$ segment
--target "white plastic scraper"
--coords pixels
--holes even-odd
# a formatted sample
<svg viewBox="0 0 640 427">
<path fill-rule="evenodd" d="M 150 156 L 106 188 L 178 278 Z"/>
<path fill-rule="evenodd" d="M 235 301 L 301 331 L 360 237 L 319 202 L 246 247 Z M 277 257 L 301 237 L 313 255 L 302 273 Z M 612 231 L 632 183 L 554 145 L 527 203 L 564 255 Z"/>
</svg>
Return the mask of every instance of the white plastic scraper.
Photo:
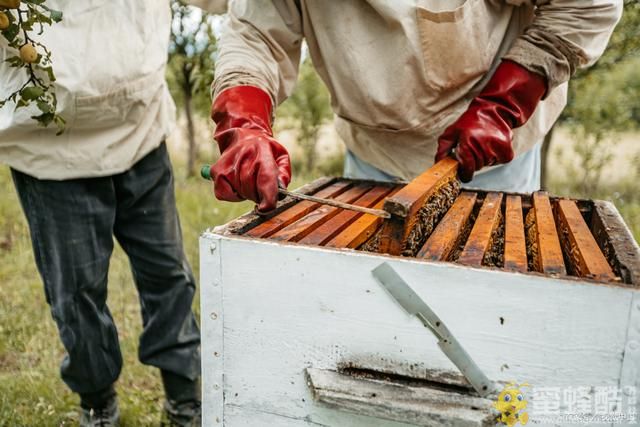
<svg viewBox="0 0 640 427">
<path fill-rule="evenodd" d="M 428 328 L 438 339 L 438 345 L 444 353 L 457 367 L 480 396 L 485 397 L 496 392 L 497 387 L 480 369 L 443 322 L 433 311 L 398 274 L 390 265 L 385 262 L 372 271 L 373 276 L 410 315 L 414 315 L 420 319 L 424 326 Z"/>
</svg>

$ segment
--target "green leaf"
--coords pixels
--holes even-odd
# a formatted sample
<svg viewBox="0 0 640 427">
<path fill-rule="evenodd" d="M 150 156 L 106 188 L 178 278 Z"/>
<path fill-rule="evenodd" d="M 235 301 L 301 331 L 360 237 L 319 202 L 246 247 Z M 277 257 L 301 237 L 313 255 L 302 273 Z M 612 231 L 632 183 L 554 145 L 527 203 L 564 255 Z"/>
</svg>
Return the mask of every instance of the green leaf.
<svg viewBox="0 0 640 427">
<path fill-rule="evenodd" d="M 63 134 L 65 130 L 66 122 L 63 117 L 60 116 L 55 114 L 54 121 L 58 129 L 56 136 Z"/>
<path fill-rule="evenodd" d="M 0 33 L 6 38 L 9 43 L 13 42 L 16 38 L 20 31 L 20 26 L 14 23 Z"/>
<path fill-rule="evenodd" d="M 49 104 L 46 102 L 42 101 L 38 101 L 37 103 L 37 107 L 44 113 L 49 113 L 53 111 L 53 107 Z"/>
<path fill-rule="evenodd" d="M 24 88 L 21 92 L 21 96 L 23 100 L 28 101 L 35 100 L 44 94 L 44 89 L 40 87 L 32 86 Z"/>
<path fill-rule="evenodd" d="M 15 110 L 19 110 L 18 109 L 27 107 L 29 104 L 29 102 L 21 98 L 21 100 L 20 98 L 16 104 Z"/>
<path fill-rule="evenodd" d="M 55 118 L 55 114 L 50 112 L 48 113 L 44 113 L 40 115 L 30 117 L 33 119 L 39 122 L 39 124 L 45 127 L 52 123 L 53 122 Z"/>
<path fill-rule="evenodd" d="M 58 22 L 62 21 L 63 17 L 63 12 L 56 10 L 51 9 L 50 12 L 50 17 L 53 22 Z"/>
<path fill-rule="evenodd" d="M 9 58 L 5 60 L 8 63 L 13 67 L 21 67 L 24 63 L 20 57 L 18 56 L 14 56 Z"/>
<path fill-rule="evenodd" d="M 51 66 L 43 67 L 39 67 L 41 66 L 38 67 L 41 71 L 46 72 L 51 83 L 56 81 L 56 78 L 54 74 L 53 69 Z"/>
<path fill-rule="evenodd" d="M 44 127 L 54 122 L 58 129 L 58 135 L 64 131 L 65 121 L 55 113 L 57 102 L 53 84 L 55 77 L 51 62 L 51 54 L 49 49 L 34 38 L 33 32 L 38 31 L 38 35 L 42 34 L 45 26 L 59 22 L 64 18 L 61 11 L 52 9 L 46 5 L 46 0 L 22 0 L 22 7 L 14 12 L 10 11 L 6 14 L 9 18 L 9 27 L 0 32 L 0 38 L 6 39 L 11 52 L 19 50 L 25 43 L 33 42 L 45 53 L 40 53 L 36 62 L 32 64 L 27 64 L 17 55 L 5 55 L 5 61 L 10 66 L 24 72 L 27 76 L 25 87 L 0 100 L 0 108 L 11 102 L 15 104 L 15 110 L 31 106 L 37 107 L 41 114 L 31 117 Z M 24 37 L 20 36 L 24 33 Z"/>
</svg>

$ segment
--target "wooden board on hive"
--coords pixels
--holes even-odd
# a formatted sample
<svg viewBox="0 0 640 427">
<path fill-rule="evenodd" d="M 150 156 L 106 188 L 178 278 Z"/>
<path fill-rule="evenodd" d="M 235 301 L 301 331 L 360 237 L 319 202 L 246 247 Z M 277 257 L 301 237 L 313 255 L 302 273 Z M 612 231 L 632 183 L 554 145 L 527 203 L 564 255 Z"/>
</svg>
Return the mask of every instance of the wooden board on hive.
<svg viewBox="0 0 640 427">
<path fill-rule="evenodd" d="M 455 248 L 464 243 L 463 238 L 466 242 L 465 230 L 471 220 L 471 216 L 477 199 L 477 194 L 472 192 L 462 192 L 418 253 L 416 257 L 434 261 L 444 261 L 448 260 Z"/>
<path fill-rule="evenodd" d="M 522 201 L 520 196 L 512 195 L 506 196 L 505 219 L 505 238 L 504 261 L 504 268 L 513 271 L 526 272 L 528 267 L 524 226 Z"/>
<path fill-rule="evenodd" d="M 559 234 L 562 246 L 566 257 L 568 261 L 567 264 L 573 274 L 583 277 L 591 277 L 600 280 L 615 280 L 615 276 L 611 267 L 599 247 L 574 201 L 565 199 L 561 199 L 556 202 L 556 214 Z"/>
<path fill-rule="evenodd" d="M 541 192 L 537 192 L 532 195 L 532 207 L 528 212 L 525 225 L 526 229 L 527 245 L 529 252 L 528 256 L 531 270 L 546 274 L 561 275 L 566 275 L 566 271 L 564 259 L 555 224 L 554 216 L 548 194 Z"/>
<path fill-rule="evenodd" d="M 570 199 L 566 202 L 539 192 L 532 195 L 488 192 L 467 189 L 452 200 L 450 208 L 444 209 L 429 221 L 422 223 L 424 233 L 426 223 L 425 241 L 415 250 L 417 258 L 427 261 L 442 261 L 459 263 L 472 267 L 495 267 L 514 272 L 535 273 L 569 278 L 582 276 L 586 279 L 606 283 L 613 282 L 636 283 L 640 273 L 640 250 L 615 209 L 604 202 Z M 226 231 L 252 238 L 258 237 L 285 242 L 339 249 L 355 249 L 379 253 L 384 222 L 380 217 L 311 202 L 285 200 L 275 213 L 265 217 L 250 214 L 232 223 Z M 408 188 L 396 184 L 342 179 L 324 179 L 306 187 L 309 194 L 331 197 L 358 205 L 379 209 Z M 607 274 L 581 273 L 599 257 L 599 268 Z M 580 251 L 570 251 L 576 244 Z M 567 222 L 567 214 L 571 220 L 571 227 Z M 577 242 L 572 246 L 566 242 Z"/>
<path fill-rule="evenodd" d="M 479 213 L 470 235 L 460 256 L 457 261 L 462 264 L 472 266 L 478 266 L 490 264 L 496 265 L 494 258 L 500 258 L 502 249 L 499 240 L 501 239 L 500 228 L 502 225 L 502 218 L 501 207 L 503 195 L 500 193 L 492 193 L 486 195 Z"/>
<path fill-rule="evenodd" d="M 384 221 L 379 240 L 378 252 L 394 255 L 404 255 L 415 256 L 442 217 L 453 203 L 460 191 L 460 184 L 457 178 L 458 162 L 451 158 L 446 158 L 437 163 L 385 201 L 383 209 L 392 214 L 392 218 Z"/>
</svg>

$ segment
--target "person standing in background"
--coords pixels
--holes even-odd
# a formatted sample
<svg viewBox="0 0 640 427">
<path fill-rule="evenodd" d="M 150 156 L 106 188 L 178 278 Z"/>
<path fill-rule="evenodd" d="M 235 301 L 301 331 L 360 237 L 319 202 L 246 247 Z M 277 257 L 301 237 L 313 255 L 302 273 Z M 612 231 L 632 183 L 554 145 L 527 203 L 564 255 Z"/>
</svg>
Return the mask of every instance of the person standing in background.
<svg viewBox="0 0 640 427">
<path fill-rule="evenodd" d="M 30 117 L 35 114 L 33 108 L 0 109 L 0 162 L 10 165 L 13 180 L 29 225 L 36 263 L 44 284 L 46 297 L 66 352 L 60 371 L 63 381 L 81 397 L 81 426 L 118 426 L 119 412 L 114 385 L 123 367 L 117 332 L 107 304 L 107 279 L 114 235 L 128 256 L 139 296 L 144 327 L 139 346 L 139 361 L 160 369 L 166 396 L 165 417 L 171 426 L 200 426 L 200 333 L 191 307 L 195 292 L 195 281 L 184 252 L 174 193 L 172 170 L 164 140 L 174 127 L 175 110 L 165 79 L 171 22 L 170 1 L 135 0 L 48 0 L 47 5 L 64 13 L 64 19 L 47 30 L 37 39 L 52 51 L 59 114 L 67 120 L 66 132 L 56 137 L 54 129 L 41 127 Z M 26 77 L 4 61 L 14 54 L 0 36 L 0 99 L 21 87 Z M 225 9 L 224 1 L 196 1 L 216 14 Z"/>
</svg>

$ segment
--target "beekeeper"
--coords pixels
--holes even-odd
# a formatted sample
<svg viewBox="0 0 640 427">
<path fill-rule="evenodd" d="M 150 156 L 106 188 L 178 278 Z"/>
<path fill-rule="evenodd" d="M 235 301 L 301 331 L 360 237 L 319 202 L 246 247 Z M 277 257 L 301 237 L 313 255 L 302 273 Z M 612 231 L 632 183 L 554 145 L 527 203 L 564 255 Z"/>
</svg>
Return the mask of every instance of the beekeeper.
<svg viewBox="0 0 640 427">
<path fill-rule="evenodd" d="M 173 127 L 175 109 L 164 79 L 171 22 L 170 1 L 138 0 L 49 0 L 46 5 L 64 12 L 63 22 L 46 28 L 42 36 L 33 36 L 52 51 L 59 114 L 67 120 L 66 132 L 56 138 L 56 129 L 39 127 L 31 117 L 38 112 L 33 107 L 16 110 L 9 104 L 0 110 L 0 162 L 8 164 L 29 225 L 36 263 L 44 284 L 46 296 L 66 351 L 61 367 L 62 380 L 81 397 L 81 426 L 117 426 L 119 413 L 114 387 L 123 363 L 116 328 L 106 303 L 108 269 L 115 237 L 129 257 L 140 299 L 144 329 L 140 338 L 139 357 L 142 363 L 160 368 L 166 395 L 165 411 L 170 425 L 200 425 L 200 399 L 198 379 L 200 375 L 200 334 L 191 308 L 196 284 L 182 247 L 182 238 L 175 202 L 172 172 L 164 140 Z M 0 35 L 0 100 L 22 86 L 27 74 L 9 66 L 5 59 L 16 54 Z M 200 0 L 200 5 L 210 5 L 215 13 L 217 0 Z"/>
<path fill-rule="evenodd" d="M 622 12 L 622 0 L 396 0 L 297 1 L 293 0 L 233 0 L 220 38 L 212 112 L 221 157 L 212 168 L 216 197 L 223 200 L 254 199 L 262 211 L 275 207 L 278 184 L 286 186 L 291 178 L 289 154 L 274 138 L 271 127 L 274 108 L 291 94 L 295 86 L 303 38 L 307 42 L 309 55 L 330 93 L 337 131 L 347 148 L 344 172 L 347 177 L 383 180 L 412 179 L 446 155 L 459 159 L 459 177 L 471 187 L 504 191 L 532 192 L 540 188 L 540 144 L 566 104 L 568 80 L 578 68 L 592 65 L 602 53 Z"/>
</svg>

